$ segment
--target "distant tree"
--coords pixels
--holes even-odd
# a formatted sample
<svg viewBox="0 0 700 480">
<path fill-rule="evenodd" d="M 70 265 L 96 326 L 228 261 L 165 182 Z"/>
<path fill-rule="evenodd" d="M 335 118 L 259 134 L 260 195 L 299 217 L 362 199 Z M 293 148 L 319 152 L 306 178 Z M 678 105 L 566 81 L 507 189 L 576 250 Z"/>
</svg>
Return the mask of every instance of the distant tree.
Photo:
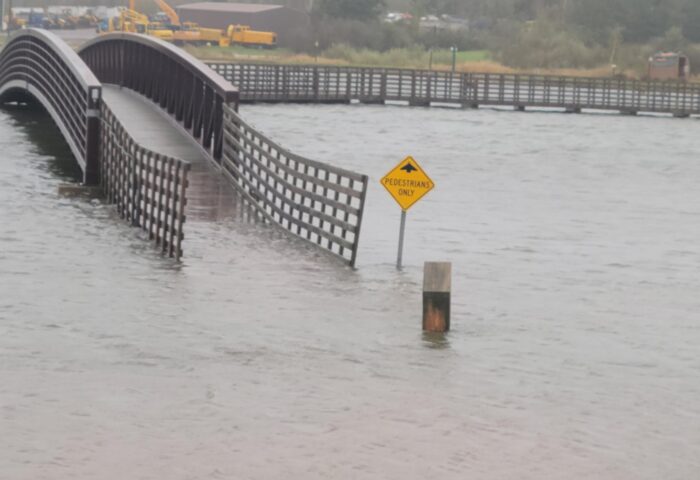
<svg viewBox="0 0 700 480">
<path fill-rule="evenodd" d="M 375 18 L 384 10 L 385 6 L 384 0 L 317 0 L 314 5 L 314 11 L 318 14 L 329 17 L 349 19 L 364 20 Z"/>
<path fill-rule="evenodd" d="M 657 46 L 659 50 L 676 52 L 680 52 L 684 50 L 688 43 L 684 36 L 681 27 L 671 27 L 665 34 Z"/>
<path fill-rule="evenodd" d="M 700 42 L 700 2 L 696 1 L 689 1 L 683 9 L 682 14 L 683 19 L 682 21 L 682 25 L 684 36 L 688 39 L 695 42 Z"/>
</svg>

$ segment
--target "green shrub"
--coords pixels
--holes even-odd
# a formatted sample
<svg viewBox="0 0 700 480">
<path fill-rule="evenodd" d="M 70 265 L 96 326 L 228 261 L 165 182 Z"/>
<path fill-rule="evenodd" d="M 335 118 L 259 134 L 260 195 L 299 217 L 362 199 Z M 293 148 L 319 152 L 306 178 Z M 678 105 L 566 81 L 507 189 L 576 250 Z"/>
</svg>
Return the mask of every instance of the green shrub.
<svg viewBox="0 0 700 480">
<path fill-rule="evenodd" d="M 517 68 L 592 68 L 607 62 L 608 53 L 605 47 L 593 45 L 587 45 L 572 32 L 550 22 L 531 22 L 524 25 L 511 37 L 502 39 L 496 53 L 496 58 L 506 65 Z"/>
<path fill-rule="evenodd" d="M 353 65 L 380 66 L 409 67 L 421 67 L 426 68 L 428 64 L 428 52 L 421 47 L 416 46 L 409 48 L 391 49 L 384 52 L 367 49 L 356 49 L 349 45 L 345 44 L 340 44 L 331 47 L 323 52 L 323 57 L 331 59 L 340 60 Z"/>
</svg>

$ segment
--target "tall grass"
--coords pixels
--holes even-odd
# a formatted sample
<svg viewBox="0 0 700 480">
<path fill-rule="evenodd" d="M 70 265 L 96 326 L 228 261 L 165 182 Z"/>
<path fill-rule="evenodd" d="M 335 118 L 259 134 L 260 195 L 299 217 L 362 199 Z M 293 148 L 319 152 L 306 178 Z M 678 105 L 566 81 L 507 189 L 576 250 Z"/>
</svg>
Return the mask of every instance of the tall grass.
<svg viewBox="0 0 700 480">
<path fill-rule="evenodd" d="M 241 47 L 184 47 L 193 55 L 203 60 L 271 63 L 288 64 L 310 64 L 352 66 L 427 69 L 431 66 L 430 51 L 420 47 L 393 49 L 383 52 L 374 51 L 369 49 L 358 49 L 345 45 L 336 45 L 322 52 L 317 56 L 296 53 L 285 49 L 266 50 Z M 646 71 L 646 60 L 655 51 L 652 45 L 628 45 L 622 47 L 614 60 L 616 68 L 603 61 L 588 68 L 567 68 L 520 66 L 510 66 L 491 59 L 491 53 L 482 50 L 457 53 L 456 71 L 463 72 L 503 74 L 512 73 L 590 77 L 609 77 L 615 75 L 622 75 L 628 78 L 643 78 Z M 432 51 L 432 70 L 447 71 L 451 69 L 452 53 L 446 48 Z M 691 53 L 691 62 L 700 67 L 700 45 L 691 47 L 687 51 Z"/>
<path fill-rule="evenodd" d="M 330 47 L 317 55 L 297 53 L 284 49 L 266 50 L 236 46 L 227 48 L 215 46 L 186 46 L 185 49 L 196 57 L 207 60 L 272 62 L 279 63 L 313 63 L 376 67 L 414 68 L 423 69 L 430 67 L 432 54 L 432 65 L 437 69 L 444 69 L 450 67 L 452 60 L 452 53 L 445 49 L 436 49 L 432 53 L 424 48 L 419 46 L 404 48 L 395 48 L 383 52 L 362 48 L 358 49 L 345 44 L 341 44 Z M 457 53 L 457 61 L 458 65 L 474 63 L 488 63 L 489 53 L 483 50 Z"/>
</svg>

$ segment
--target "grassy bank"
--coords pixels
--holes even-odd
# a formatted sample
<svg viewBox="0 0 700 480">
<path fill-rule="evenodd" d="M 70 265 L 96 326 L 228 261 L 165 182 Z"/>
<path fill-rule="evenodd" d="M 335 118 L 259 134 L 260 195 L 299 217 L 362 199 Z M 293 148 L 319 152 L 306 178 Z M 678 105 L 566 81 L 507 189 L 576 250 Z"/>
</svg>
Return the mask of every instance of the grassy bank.
<svg viewBox="0 0 700 480">
<path fill-rule="evenodd" d="M 336 65 L 377 67 L 381 66 L 401 68 L 428 68 L 431 63 L 431 52 L 421 48 L 411 48 L 393 49 L 381 52 L 364 49 L 356 49 L 342 45 L 329 48 L 317 55 L 300 54 L 284 49 L 278 49 L 270 50 L 237 46 L 229 47 L 207 46 L 201 47 L 185 46 L 186 50 L 198 58 L 205 60 L 230 61 L 248 61 L 293 64 L 331 64 Z M 491 64 L 489 51 L 481 50 L 470 51 L 457 52 L 456 62 L 459 67 L 474 64 Z M 450 50 L 434 50 L 432 54 L 432 65 L 436 68 L 451 68 L 452 56 Z"/>
<path fill-rule="evenodd" d="M 227 48 L 215 46 L 207 47 L 184 47 L 188 52 L 203 60 L 215 61 L 272 63 L 297 65 L 312 64 L 369 67 L 383 67 L 428 69 L 431 65 L 431 52 L 422 48 L 414 48 L 392 49 L 384 52 L 380 52 L 364 49 L 356 49 L 342 45 L 329 48 L 317 56 L 300 54 L 284 49 L 269 50 L 236 46 Z M 566 68 L 556 69 L 512 68 L 493 60 L 490 52 L 485 50 L 457 51 L 456 60 L 456 70 L 462 72 L 497 73 L 520 73 L 590 77 L 604 77 L 612 75 L 612 70 L 608 65 L 595 68 L 581 69 Z M 452 53 L 448 50 L 442 49 L 432 51 L 432 69 L 446 71 L 451 69 Z M 643 73 L 630 69 L 620 73 L 630 78 L 639 78 Z"/>
<path fill-rule="evenodd" d="M 224 47 L 214 46 L 204 47 L 184 46 L 186 50 L 198 58 L 207 61 L 246 62 L 303 65 L 311 64 L 366 67 L 381 67 L 418 69 L 451 70 L 452 54 L 448 49 L 437 49 L 431 52 L 421 47 L 392 49 L 382 52 L 365 49 L 358 49 L 343 45 L 336 45 L 319 53 L 318 56 L 296 53 L 290 50 L 281 48 L 271 50 L 238 46 Z M 609 64 L 591 68 L 516 68 L 507 66 L 495 59 L 495 55 L 486 50 L 457 51 L 456 58 L 456 70 L 462 72 L 495 73 L 511 73 L 591 77 L 610 77 L 613 73 Z M 645 72 L 645 65 L 648 52 L 640 47 L 626 46 L 624 56 L 638 61 L 636 65 L 631 65 L 632 61 L 619 61 L 620 66 L 615 73 L 623 75 L 628 78 L 642 78 Z M 75 49 L 86 40 L 69 38 L 67 40 Z M 5 35 L 0 35 L 0 49 L 8 40 Z M 692 81 L 700 81 L 700 77 L 695 76 Z"/>
</svg>

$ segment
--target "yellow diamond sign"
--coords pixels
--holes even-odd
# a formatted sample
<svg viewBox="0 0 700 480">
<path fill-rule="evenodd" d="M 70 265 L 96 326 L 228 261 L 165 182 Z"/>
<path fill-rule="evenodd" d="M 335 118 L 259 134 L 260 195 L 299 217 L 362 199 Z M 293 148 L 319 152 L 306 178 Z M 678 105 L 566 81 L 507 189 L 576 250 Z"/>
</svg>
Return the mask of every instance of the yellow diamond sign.
<svg viewBox="0 0 700 480">
<path fill-rule="evenodd" d="M 431 190 L 434 188 L 434 183 L 427 175 L 416 161 L 410 155 L 386 175 L 382 178 L 381 183 L 398 203 L 404 211 L 407 210 Z"/>
</svg>

